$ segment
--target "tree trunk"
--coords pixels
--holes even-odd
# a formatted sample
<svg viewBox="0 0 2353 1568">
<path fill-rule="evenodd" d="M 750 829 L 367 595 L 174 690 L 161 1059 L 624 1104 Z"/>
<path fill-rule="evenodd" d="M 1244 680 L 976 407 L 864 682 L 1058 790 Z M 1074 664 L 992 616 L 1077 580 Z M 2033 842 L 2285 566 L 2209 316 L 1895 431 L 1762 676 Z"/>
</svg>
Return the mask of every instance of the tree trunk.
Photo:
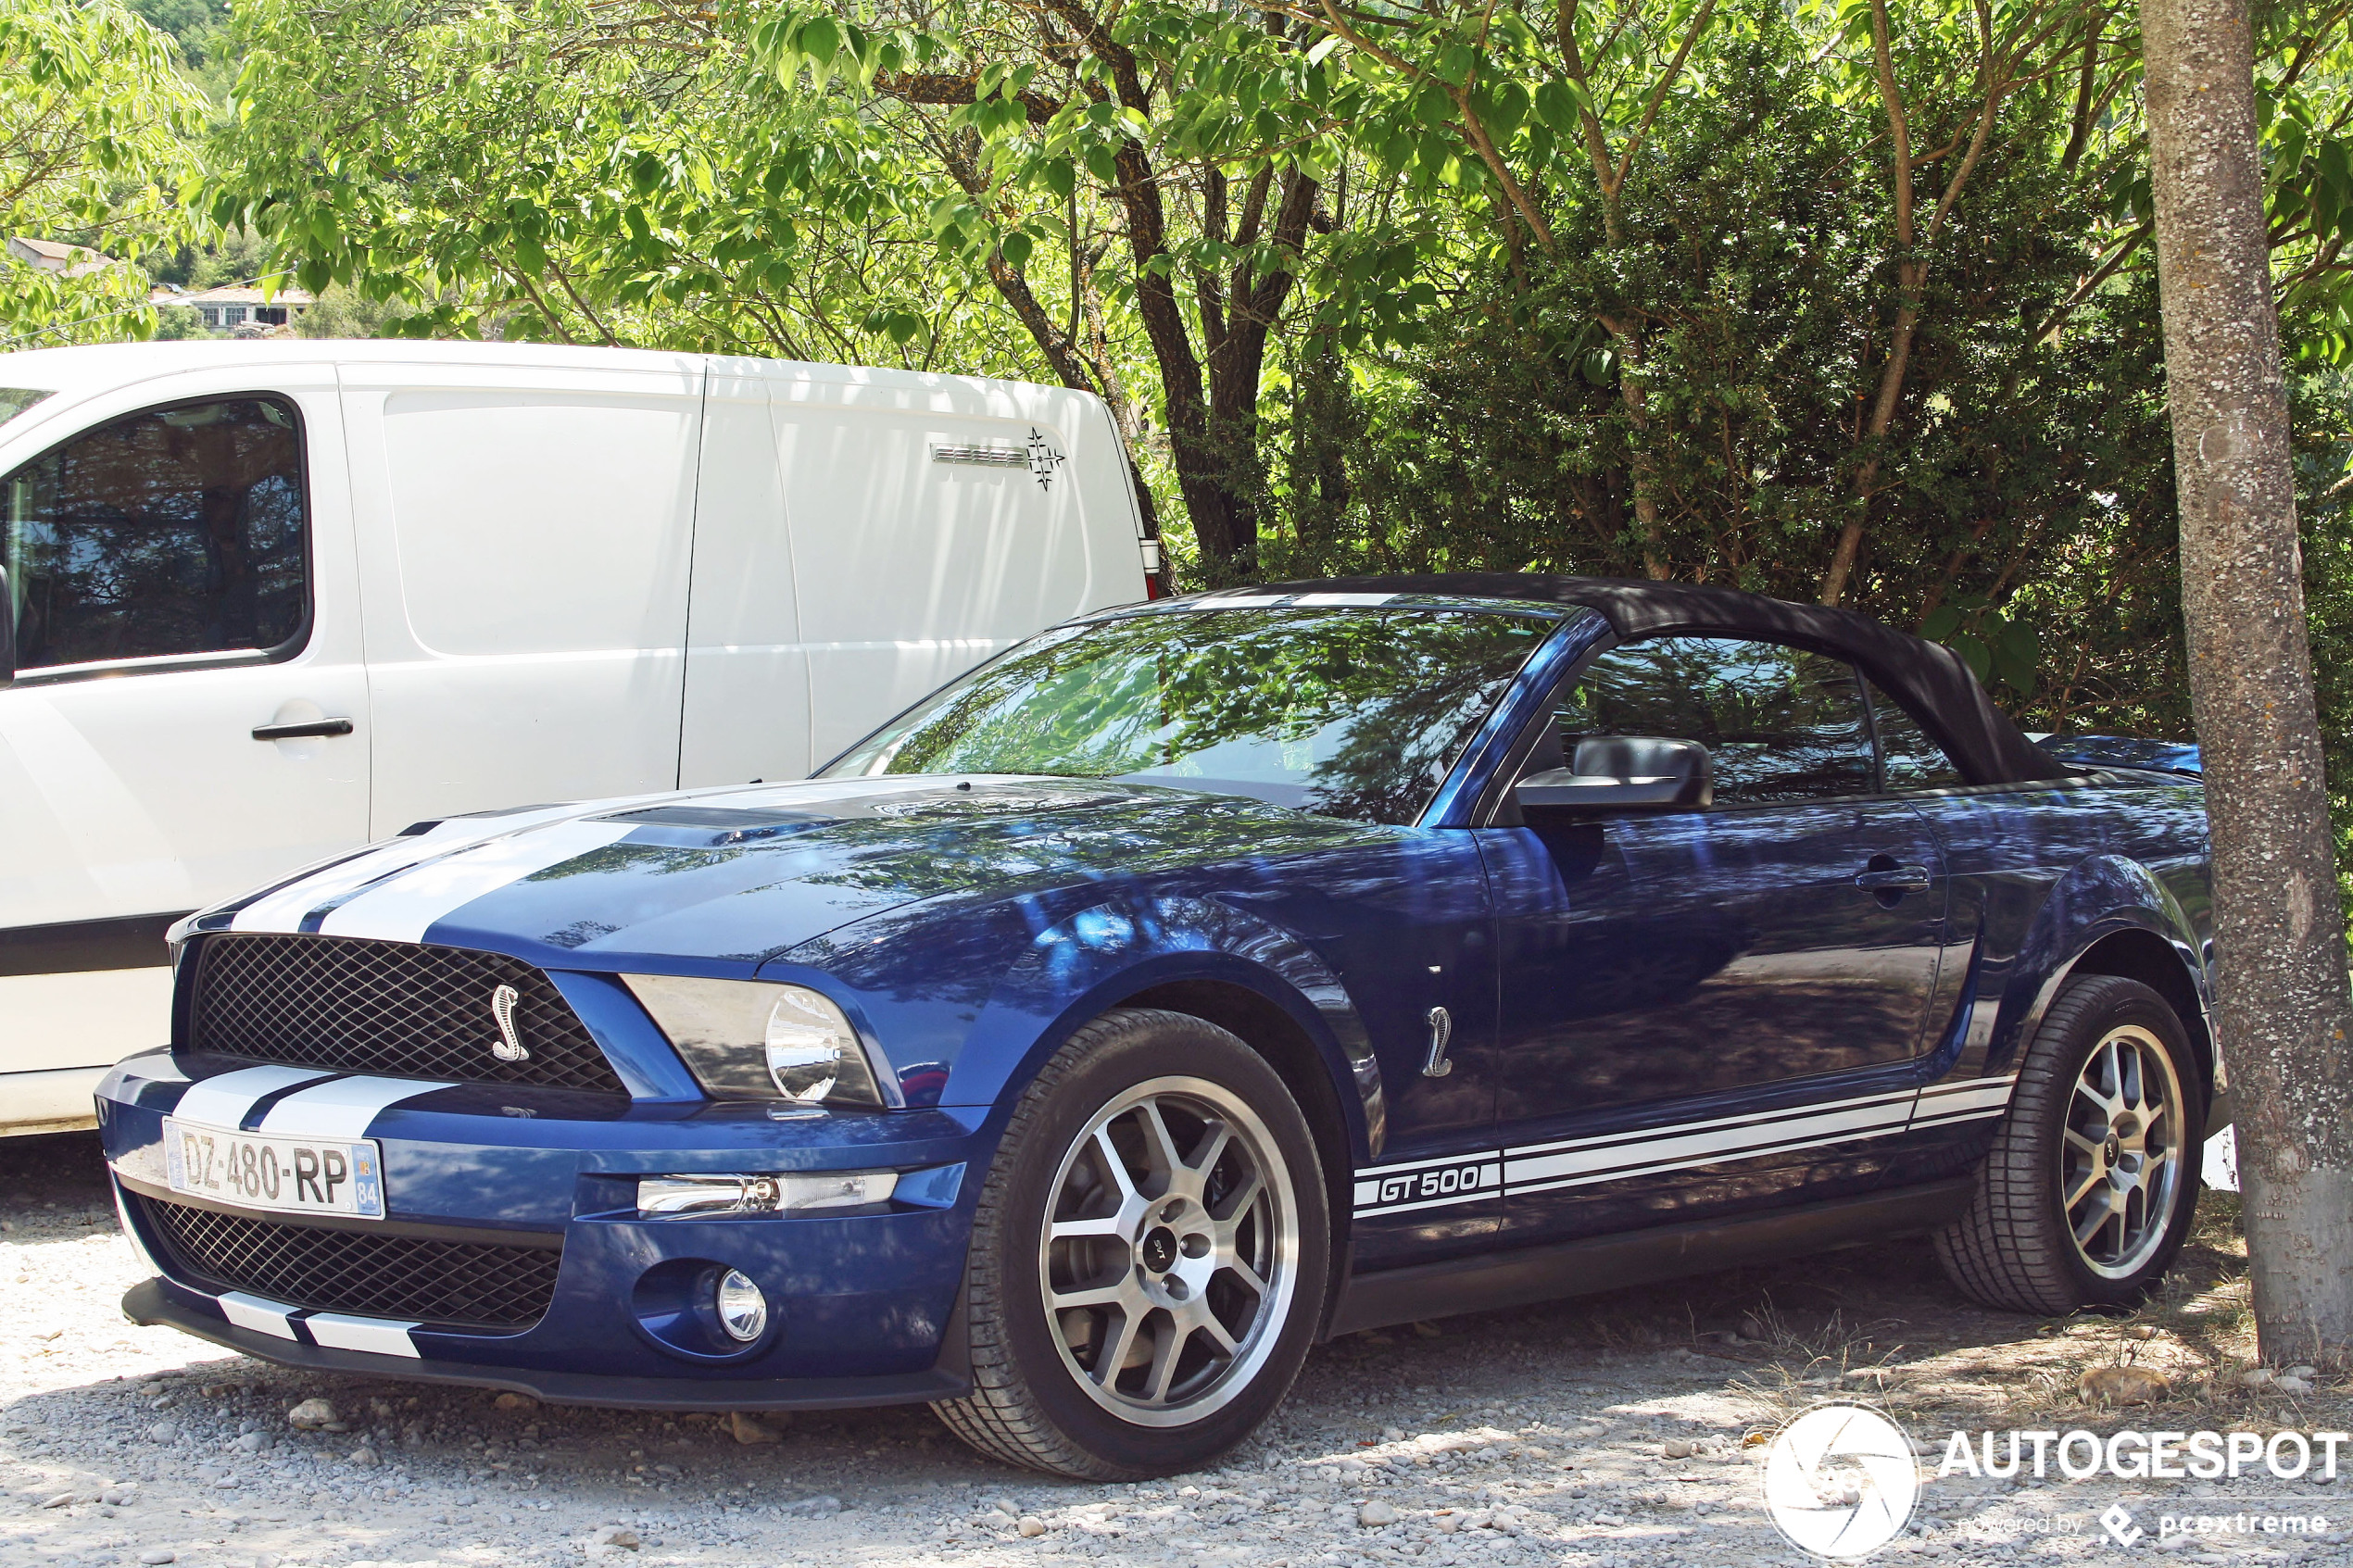
<svg viewBox="0 0 2353 1568">
<path fill-rule="evenodd" d="M 2266 1361 L 2346 1364 L 2353 1345 L 2353 1085 L 2345 1050 L 2353 1018 L 2302 594 L 2281 352 L 2267 249 L 2253 94 L 2251 30 L 2246 0 L 2144 0 L 2141 5 L 2168 392 L 2174 442 L 2192 701 L 2204 757 L 2214 867 L 2219 1035 L 2236 1113 L 2259 1341 Z"/>
</svg>

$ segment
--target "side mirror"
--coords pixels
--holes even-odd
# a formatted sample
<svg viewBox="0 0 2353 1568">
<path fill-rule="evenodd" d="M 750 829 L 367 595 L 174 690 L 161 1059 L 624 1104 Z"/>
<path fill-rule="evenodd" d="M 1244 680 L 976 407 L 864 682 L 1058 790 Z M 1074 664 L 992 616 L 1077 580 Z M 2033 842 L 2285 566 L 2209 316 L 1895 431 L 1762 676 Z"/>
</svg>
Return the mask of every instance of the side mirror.
<svg viewBox="0 0 2353 1568">
<path fill-rule="evenodd" d="M 1712 771 L 1707 748 L 1694 742 L 1648 737 L 1592 737 L 1579 742 L 1571 768 L 1547 770 L 1524 776 L 1514 787 L 1514 797 L 1524 811 L 1587 811 L 1705 807 L 1712 802 Z"/>
</svg>

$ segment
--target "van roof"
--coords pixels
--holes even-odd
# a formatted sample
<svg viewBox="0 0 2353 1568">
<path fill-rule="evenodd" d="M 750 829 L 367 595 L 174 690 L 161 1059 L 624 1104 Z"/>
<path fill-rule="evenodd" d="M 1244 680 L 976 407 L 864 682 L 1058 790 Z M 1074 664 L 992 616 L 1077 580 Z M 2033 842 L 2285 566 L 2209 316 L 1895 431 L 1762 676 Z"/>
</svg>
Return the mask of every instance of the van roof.
<svg viewBox="0 0 2353 1568">
<path fill-rule="evenodd" d="M 81 345 L 0 353 L 0 386 L 74 393 L 191 370 L 293 363 L 508 366 L 520 368 L 685 372 L 704 366 L 742 374 L 764 374 L 796 380 L 860 383 L 913 391 L 977 384 L 1015 385 L 1004 379 L 658 350 L 572 346 L 544 344 L 346 339 L 199 340 Z"/>
</svg>

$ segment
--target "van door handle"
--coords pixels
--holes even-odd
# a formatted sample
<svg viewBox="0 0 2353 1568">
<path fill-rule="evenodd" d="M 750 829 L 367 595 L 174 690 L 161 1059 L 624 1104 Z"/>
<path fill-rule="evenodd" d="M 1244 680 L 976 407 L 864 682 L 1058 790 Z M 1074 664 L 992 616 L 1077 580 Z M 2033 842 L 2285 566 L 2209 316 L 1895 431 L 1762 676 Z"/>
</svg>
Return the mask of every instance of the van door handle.
<svg viewBox="0 0 2353 1568">
<path fill-rule="evenodd" d="M 1894 889 L 1924 890 L 1931 885 L 1931 874 L 1925 866 L 1911 864 L 1865 871 L 1854 878 L 1856 887 L 1869 890 Z"/>
<path fill-rule="evenodd" d="M 297 722 L 265 724 L 254 727 L 250 733 L 256 741 L 272 741 L 313 737 L 329 737 L 347 735 L 354 732 L 354 722 L 348 718 L 335 717 Z"/>
</svg>

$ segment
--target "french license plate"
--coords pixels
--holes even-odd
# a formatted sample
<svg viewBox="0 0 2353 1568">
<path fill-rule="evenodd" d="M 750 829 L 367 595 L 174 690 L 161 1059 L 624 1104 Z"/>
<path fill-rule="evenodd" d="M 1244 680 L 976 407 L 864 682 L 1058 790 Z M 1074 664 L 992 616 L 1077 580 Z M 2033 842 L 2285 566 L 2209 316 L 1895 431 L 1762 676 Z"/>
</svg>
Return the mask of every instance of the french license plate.
<svg viewBox="0 0 2353 1568">
<path fill-rule="evenodd" d="M 172 1191 L 258 1210 L 383 1219 L 384 1208 L 380 1150 L 374 1140 L 331 1140 L 244 1133 L 165 1118 L 163 1124 L 168 1183 Z"/>
</svg>

